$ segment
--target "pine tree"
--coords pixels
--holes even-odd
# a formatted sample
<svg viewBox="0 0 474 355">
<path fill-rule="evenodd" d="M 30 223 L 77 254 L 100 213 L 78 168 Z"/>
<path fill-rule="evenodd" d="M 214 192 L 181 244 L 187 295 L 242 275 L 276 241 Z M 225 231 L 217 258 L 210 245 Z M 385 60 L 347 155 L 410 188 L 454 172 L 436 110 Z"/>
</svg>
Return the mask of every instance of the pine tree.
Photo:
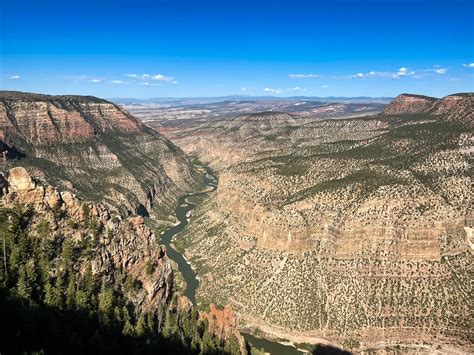
<svg viewBox="0 0 474 355">
<path fill-rule="evenodd" d="M 59 274 L 56 278 L 54 287 L 53 288 L 53 304 L 54 306 L 60 308 L 58 309 L 63 309 L 64 307 L 64 282 L 63 275 Z"/>
<path fill-rule="evenodd" d="M 44 290 L 44 303 L 49 306 L 53 306 L 54 305 L 53 288 L 49 280 L 45 283 Z"/>
<path fill-rule="evenodd" d="M 69 273 L 69 280 L 66 295 L 66 302 L 67 308 L 71 310 L 75 308 L 76 302 L 76 285 L 74 275 L 71 273 Z"/>
<path fill-rule="evenodd" d="M 64 266 L 67 268 L 70 268 L 71 264 L 73 261 L 73 245 L 71 240 L 67 239 L 63 242 L 62 257 L 64 262 Z"/>
<path fill-rule="evenodd" d="M 25 265 L 20 265 L 19 269 L 17 285 L 17 291 L 19 296 L 25 299 L 26 299 L 30 300 L 32 291 L 30 285 L 28 284 L 28 280 L 27 273 Z"/>
<path fill-rule="evenodd" d="M 89 217 L 90 212 L 90 208 L 89 207 L 85 202 L 82 206 L 83 224 L 84 228 L 88 228 L 89 227 L 90 219 L 90 215 Z"/>
<path fill-rule="evenodd" d="M 95 308 L 94 307 L 95 302 L 94 297 L 96 289 L 96 283 L 94 277 L 92 273 L 92 267 L 90 263 L 89 263 L 86 270 L 84 277 L 84 290 L 86 294 L 88 301 L 90 304 L 91 308 Z"/>
<path fill-rule="evenodd" d="M 112 318 L 112 314 L 114 307 L 114 296 L 113 289 L 104 286 L 101 291 L 99 295 L 99 318 L 101 322 L 105 324 L 109 324 Z"/>
<path fill-rule="evenodd" d="M 149 331 L 151 334 L 155 334 L 157 330 L 156 327 L 155 314 L 153 313 L 149 313 L 147 317 L 147 327 Z"/>
<path fill-rule="evenodd" d="M 131 323 L 131 319 L 128 310 L 126 306 L 124 306 L 123 309 L 123 314 L 124 324 L 123 328 L 122 333 L 127 336 L 131 336 L 134 335 L 134 328 L 132 324 Z"/>
<path fill-rule="evenodd" d="M 201 354 L 206 354 L 215 352 L 214 346 L 214 342 L 211 335 L 207 329 L 206 329 L 202 337 L 201 346 Z"/>
<path fill-rule="evenodd" d="M 224 349 L 226 353 L 228 353 L 232 355 L 239 355 L 240 353 L 240 346 L 235 335 L 231 334 L 230 335 L 226 341 L 225 343 L 225 347 Z"/>
<path fill-rule="evenodd" d="M 145 316 L 142 313 L 139 317 L 135 327 L 135 334 L 140 337 L 146 335 L 147 331 Z"/>
<path fill-rule="evenodd" d="M 36 265 L 34 261 L 35 260 L 33 260 L 26 265 L 26 275 L 28 287 L 30 288 L 31 292 L 30 297 L 33 299 L 39 293 L 38 276 Z"/>
<path fill-rule="evenodd" d="M 75 300 L 76 306 L 77 308 L 84 311 L 90 310 L 90 305 L 89 300 L 87 296 L 86 292 L 80 289 L 77 289 L 76 292 L 76 302 Z"/>
<path fill-rule="evenodd" d="M 123 320 L 123 315 L 122 310 L 119 306 L 115 306 L 114 309 L 114 316 L 113 314 L 114 320 L 114 324 L 117 325 L 122 324 Z"/>
</svg>

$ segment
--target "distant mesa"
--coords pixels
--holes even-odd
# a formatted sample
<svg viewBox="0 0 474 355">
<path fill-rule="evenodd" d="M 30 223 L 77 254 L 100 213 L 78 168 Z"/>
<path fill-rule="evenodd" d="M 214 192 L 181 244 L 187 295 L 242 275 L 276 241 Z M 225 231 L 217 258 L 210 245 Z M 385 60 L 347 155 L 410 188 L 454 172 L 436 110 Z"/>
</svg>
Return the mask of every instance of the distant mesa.
<svg viewBox="0 0 474 355">
<path fill-rule="evenodd" d="M 432 97 L 412 94 L 402 94 L 396 97 L 383 111 L 383 115 L 416 115 L 425 114 L 440 115 L 443 120 L 448 121 L 457 121 L 472 126 L 474 119 L 474 93 L 458 93 L 444 97 L 440 99 Z"/>
<path fill-rule="evenodd" d="M 233 120 L 238 121 L 243 121 L 250 120 L 248 121 L 279 120 L 293 120 L 297 118 L 298 116 L 290 114 L 285 112 L 275 111 L 265 111 L 263 112 L 254 113 L 248 114 L 243 114 L 238 116 Z"/>
</svg>

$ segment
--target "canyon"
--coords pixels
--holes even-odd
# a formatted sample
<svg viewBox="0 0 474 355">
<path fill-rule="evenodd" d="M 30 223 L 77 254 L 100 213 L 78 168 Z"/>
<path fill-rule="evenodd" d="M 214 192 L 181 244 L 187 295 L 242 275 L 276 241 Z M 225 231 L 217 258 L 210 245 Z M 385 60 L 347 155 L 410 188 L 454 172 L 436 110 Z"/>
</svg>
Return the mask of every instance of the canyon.
<svg viewBox="0 0 474 355">
<path fill-rule="evenodd" d="M 73 349 L 78 353 L 94 352 L 111 353 L 136 351 L 174 353 L 214 353 L 247 354 L 247 344 L 236 328 L 236 318 L 226 307 L 224 319 L 217 324 L 207 321 L 219 316 L 221 309 L 199 310 L 178 289 L 175 275 L 179 273 L 165 246 L 159 245 L 155 227 L 167 229 L 174 221 L 171 211 L 180 195 L 201 187 L 202 172 L 197 171 L 183 152 L 171 142 L 114 104 L 94 97 L 72 96 L 54 96 L 14 92 L 0 92 L 0 146 L 3 158 L 0 164 L 0 233 L 3 245 L 0 273 L 0 309 L 10 323 L 4 333 L 0 348 L 7 353 L 36 351 L 66 353 Z"/>
<path fill-rule="evenodd" d="M 468 353 L 473 351 L 471 321 L 473 231 L 472 174 L 474 94 L 455 94 L 440 99 L 403 93 L 385 107 L 363 103 L 368 110 L 336 109 L 342 103 L 325 103 L 332 113 L 320 115 L 302 114 L 284 106 L 259 112 L 249 112 L 174 126 L 163 135 L 151 128 L 145 114 L 138 119 L 118 105 L 99 98 L 79 96 L 55 96 L 14 92 L 0 92 L 0 189 L 1 225 L 7 229 L 18 216 L 22 230 L 9 243 L 25 234 L 34 241 L 64 246 L 71 244 L 78 255 L 65 271 L 63 251 L 52 259 L 51 281 L 73 273 L 79 286 L 90 276 L 103 288 L 111 287 L 117 296 L 136 311 L 131 332 L 142 332 L 142 319 L 157 313 L 158 329 L 166 339 L 185 339 L 172 344 L 190 349 L 245 354 L 250 349 L 239 331 L 260 335 L 308 349 L 323 344 L 355 352 L 415 352 Z M 192 293 L 170 253 L 182 253 L 199 278 Z M 218 183 L 208 175 L 208 191 L 203 183 L 204 165 L 209 166 Z M 38 263 L 34 255 L 24 265 Z M 163 236 L 167 238 L 165 246 L 158 244 Z M 154 128 L 162 127 L 154 117 Z"/>
<path fill-rule="evenodd" d="M 0 147 L 5 158 L 11 164 L 17 164 L 28 168 L 34 175 L 59 187 L 73 191 L 90 200 L 103 201 L 106 205 L 120 208 L 124 214 L 132 214 L 151 215 L 165 220 L 177 198 L 196 182 L 196 175 L 186 155 L 168 140 L 140 122 L 126 111 L 108 101 L 94 97 L 74 96 L 54 96 L 14 92 L 0 92 Z"/>
<path fill-rule="evenodd" d="M 457 94 L 438 99 L 403 93 L 379 114 L 362 117 L 308 121 L 288 112 L 268 112 L 247 114 L 169 133 L 168 137 L 190 155 L 194 155 L 217 171 L 219 179 L 218 191 L 196 210 L 185 235 L 180 238 L 181 247 L 201 278 L 196 300 L 205 303 L 232 304 L 244 328 L 261 330 L 273 337 L 317 342 L 323 339 L 353 351 L 386 350 L 464 352 L 472 352 L 472 332 L 469 325 L 471 315 L 470 296 L 472 289 L 472 169 L 474 106 L 474 94 Z"/>
</svg>

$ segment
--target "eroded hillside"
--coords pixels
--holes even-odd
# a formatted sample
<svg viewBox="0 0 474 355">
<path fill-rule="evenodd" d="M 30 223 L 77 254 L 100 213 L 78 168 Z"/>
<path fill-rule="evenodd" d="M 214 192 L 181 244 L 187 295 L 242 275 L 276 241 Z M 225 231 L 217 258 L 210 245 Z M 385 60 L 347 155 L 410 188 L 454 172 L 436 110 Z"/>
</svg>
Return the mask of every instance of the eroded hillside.
<svg viewBox="0 0 474 355">
<path fill-rule="evenodd" d="M 236 321 L 232 313 L 217 326 L 210 327 L 205 319 L 211 318 L 211 314 L 198 311 L 187 298 L 175 292 L 172 265 L 165 248 L 158 245 L 154 233 L 146 226 L 142 216 L 124 216 L 108 209 L 103 204 L 85 201 L 69 191 L 62 191 L 50 185 L 43 185 L 34 180 L 22 166 L 10 170 L 6 176 L 0 174 L 0 234 L 2 238 L 2 262 L 0 266 L 0 312 L 8 324 L 2 324 L 1 351 L 7 353 L 39 352 L 46 353 L 145 353 L 186 354 L 213 353 L 246 354 L 245 342 L 233 325 Z"/>
<path fill-rule="evenodd" d="M 108 206 L 120 207 L 124 212 L 154 215 L 160 219 L 167 215 L 166 211 L 174 204 L 178 196 L 188 189 L 195 181 L 193 170 L 185 154 L 168 140 L 150 128 L 144 125 L 126 111 L 107 101 L 93 97 L 75 96 L 53 96 L 14 92 L 0 92 L 0 148 L 4 157 L 3 166 L 9 167 L 15 165 L 27 166 L 35 175 L 64 188 L 74 191 L 86 198 L 105 202 Z"/>
<path fill-rule="evenodd" d="M 312 122 L 296 119 L 290 114 L 245 115 L 230 121 L 211 123 L 198 128 L 175 134 L 173 138 L 186 152 L 196 155 L 219 171 L 219 186 L 216 192 L 194 215 L 186 236 L 180 239 L 188 257 L 196 266 L 201 279 L 198 297 L 203 302 L 232 303 L 248 326 L 256 326 L 279 337 L 304 336 L 308 339 L 325 338 L 354 350 L 406 346 L 412 349 L 423 347 L 428 351 L 472 350 L 472 332 L 469 324 L 473 310 L 470 304 L 473 268 L 472 259 L 472 174 L 474 94 L 451 95 L 440 100 L 406 94 L 400 96 L 379 115 L 361 118 Z"/>
</svg>

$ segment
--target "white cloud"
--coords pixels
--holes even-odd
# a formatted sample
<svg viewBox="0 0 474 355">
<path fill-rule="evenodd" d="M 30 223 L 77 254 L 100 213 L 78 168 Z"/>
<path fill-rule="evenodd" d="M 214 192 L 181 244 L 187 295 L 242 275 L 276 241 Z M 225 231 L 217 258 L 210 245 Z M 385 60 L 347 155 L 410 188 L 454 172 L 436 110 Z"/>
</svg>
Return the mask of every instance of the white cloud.
<svg viewBox="0 0 474 355">
<path fill-rule="evenodd" d="M 162 74 L 151 75 L 149 74 L 140 74 L 142 75 L 136 74 L 124 74 L 124 76 L 139 80 L 152 80 L 169 82 L 174 84 L 176 82 L 175 81 L 174 77 L 162 75 Z"/>
<path fill-rule="evenodd" d="M 175 80 L 171 81 L 171 84 L 178 84 L 179 82 Z"/>
<path fill-rule="evenodd" d="M 306 92 L 307 90 L 307 89 L 299 87 L 299 86 L 296 87 L 292 89 L 294 92 Z"/>
<path fill-rule="evenodd" d="M 268 88 L 268 87 L 263 90 L 265 92 L 267 92 L 275 94 L 280 94 L 284 91 L 282 89 L 278 89 Z"/>
<path fill-rule="evenodd" d="M 321 88 L 328 88 L 328 85 L 322 85 Z"/>
<path fill-rule="evenodd" d="M 319 78 L 320 76 L 321 75 L 313 74 L 289 74 L 288 77 L 294 79 L 298 79 L 315 78 Z"/>
<path fill-rule="evenodd" d="M 112 80 L 111 83 L 116 84 L 123 84 L 123 81 L 119 80 Z"/>
<path fill-rule="evenodd" d="M 245 92 L 247 90 L 244 86 L 243 88 L 242 86 L 241 91 Z"/>
<path fill-rule="evenodd" d="M 10 76 L 9 79 L 12 80 L 17 80 L 21 78 L 21 76 L 19 75 L 12 75 L 14 76 Z"/>
<path fill-rule="evenodd" d="M 142 77 L 142 76 L 135 74 L 123 74 L 124 76 L 132 78 L 141 79 Z"/>
<path fill-rule="evenodd" d="M 351 76 L 353 78 L 363 79 L 370 78 L 389 78 L 398 79 L 402 77 L 414 76 L 415 75 L 415 71 L 409 70 L 409 69 L 405 67 L 401 67 L 397 72 L 385 72 L 371 71 L 366 73 L 360 72 Z"/>
<path fill-rule="evenodd" d="M 441 75 L 446 73 L 447 71 L 447 69 L 445 68 L 440 68 L 435 70 L 436 74 L 440 74 Z"/>
<path fill-rule="evenodd" d="M 416 75 L 414 71 L 410 71 L 409 69 L 405 67 L 401 67 L 396 74 L 393 74 L 393 79 L 398 79 L 401 77 Z"/>
<path fill-rule="evenodd" d="M 92 81 L 91 79 L 92 83 L 98 83 L 102 82 L 102 79 L 92 79 Z"/>
<path fill-rule="evenodd" d="M 155 87 L 162 86 L 161 84 L 156 84 L 148 82 L 141 82 L 139 83 L 138 84 L 138 85 L 143 86 Z"/>
<path fill-rule="evenodd" d="M 474 68 L 474 63 L 466 63 L 468 64 L 463 64 L 464 67 Z"/>
<path fill-rule="evenodd" d="M 367 78 L 386 77 L 390 77 L 394 74 L 393 73 L 387 72 L 381 72 L 371 71 L 367 73 L 358 73 L 352 76 L 352 77 L 357 78 Z"/>
</svg>

